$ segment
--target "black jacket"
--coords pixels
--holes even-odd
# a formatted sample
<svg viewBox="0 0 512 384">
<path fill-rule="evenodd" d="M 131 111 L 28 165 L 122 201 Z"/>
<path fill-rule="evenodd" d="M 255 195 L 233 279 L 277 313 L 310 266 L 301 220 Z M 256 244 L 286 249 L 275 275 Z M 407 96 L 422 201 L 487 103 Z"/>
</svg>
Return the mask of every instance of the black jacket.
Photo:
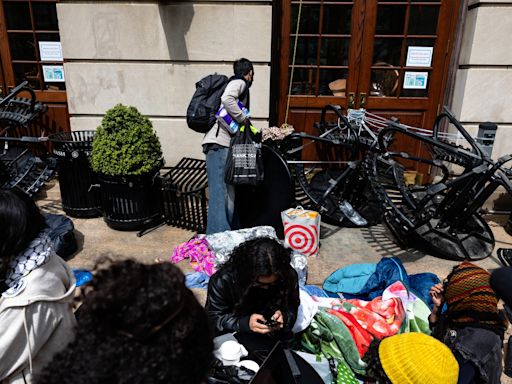
<svg viewBox="0 0 512 384">
<path fill-rule="evenodd" d="M 237 282 L 236 273 L 224 267 L 212 276 L 209 281 L 206 308 L 208 315 L 214 326 L 216 335 L 232 332 L 250 332 L 249 323 L 250 316 L 255 313 L 271 316 L 277 309 L 282 312 L 284 321 L 283 330 L 291 330 L 295 322 L 300 301 L 297 272 L 290 266 L 281 283 L 272 288 L 265 289 L 251 288 L 242 307 L 237 309 L 235 307 L 244 294 L 244 290 Z"/>
</svg>

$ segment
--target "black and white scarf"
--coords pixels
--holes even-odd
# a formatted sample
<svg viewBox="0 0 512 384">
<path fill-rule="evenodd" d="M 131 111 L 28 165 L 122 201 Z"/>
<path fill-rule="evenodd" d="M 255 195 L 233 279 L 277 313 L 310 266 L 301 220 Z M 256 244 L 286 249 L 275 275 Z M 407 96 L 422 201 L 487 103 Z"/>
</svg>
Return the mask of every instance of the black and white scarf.
<svg viewBox="0 0 512 384">
<path fill-rule="evenodd" d="M 8 265 L 5 283 L 8 288 L 2 295 L 4 297 L 9 297 L 16 296 L 20 291 L 24 289 L 26 282 L 24 278 L 32 271 L 46 263 L 49 259 L 52 253 L 52 243 L 47 233 L 48 232 L 43 232 L 30 243 L 26 250 L 12 260 Z"/>
</svg>

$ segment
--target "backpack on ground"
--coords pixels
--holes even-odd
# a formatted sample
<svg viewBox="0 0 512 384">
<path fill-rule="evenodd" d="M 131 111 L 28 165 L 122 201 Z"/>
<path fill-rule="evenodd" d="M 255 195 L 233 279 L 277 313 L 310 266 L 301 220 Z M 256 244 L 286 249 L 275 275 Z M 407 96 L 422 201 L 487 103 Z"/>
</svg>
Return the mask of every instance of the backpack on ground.
<svg viewBox="0 0 512 384">
<path fill-rule="evenodd" d="M 228 82 L 228 76 L 217 74 L 213 74 L 205 77 L 196 83 L 196 90 L 188 106 L 186 117 L 188 126 L 193 130 L 200 133 L 206 133 L 214 126 L 217 120 L 215 115 L 219 108 L 221 103 L 221 97 Z"/>
</svg>

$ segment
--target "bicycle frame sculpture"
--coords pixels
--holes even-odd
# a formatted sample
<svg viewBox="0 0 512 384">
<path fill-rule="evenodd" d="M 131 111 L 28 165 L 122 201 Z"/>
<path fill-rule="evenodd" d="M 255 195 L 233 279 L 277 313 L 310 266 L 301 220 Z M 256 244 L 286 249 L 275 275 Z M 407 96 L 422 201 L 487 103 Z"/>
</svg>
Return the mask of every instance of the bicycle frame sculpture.
<svg viewBox="0 0 512 384">
<path fill-rule="evenodd" d="M 373 188 L 385 211 L 384 220 L 400 244 L 423 249 L 429 253 L 446 258 L 459 260 L 463 259 L 472 260 L 483 259 L 491 254 L 495 243 L 492 231 L 479 213 L 480 208 L 499 186 L 503 186 L 508 193 L 512 193 L 511 171 L 503 166 L 512 159 L 511 155 L 503 156 L 495 162 L 488 156 L 449 111 L 445 110 L 436 120 L 430 137 L 413 132 L 397 122 L 388 122 L 388 126 L 379 133 L 378 139 L 380 148 L 387 148 L 386 139 L 403 135 L 419 141 L 429 149 L 432 158 L 412 156 L 405 152 L 386 151 L 380 154 L 374 153 L 365 160 L 365 167 Z M 426 186 L 406 186 L 404 179 L 404 166 L 400 163 L 403 159 L 427 164 L 441 173 L 440 181 Z M 439 131 L 440 123 L 446 118 L 470 145 L 469 149 L 449 143 L 442 139 Z M 456 175 L 450 174 L 450 169 L 454 166 L 462 167 L 462 172 Z"/>
</svg>

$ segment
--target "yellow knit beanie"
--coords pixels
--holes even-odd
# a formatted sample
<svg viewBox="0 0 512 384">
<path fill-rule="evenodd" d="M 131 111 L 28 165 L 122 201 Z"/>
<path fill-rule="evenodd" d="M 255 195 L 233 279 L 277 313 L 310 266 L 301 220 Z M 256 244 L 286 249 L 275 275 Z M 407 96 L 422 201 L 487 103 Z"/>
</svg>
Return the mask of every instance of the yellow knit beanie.
<svg viewBox="0 0 512 384">
<path fill-rule="evenodd" d="M 383 368 L 390 381 L 394 384 L 432 384 L 436 383 L 443 384 L 457 384 L 459 368 L 457 361 L 448 347 L 441 342 L 434 338 L 421 333 L 405 333 L 389 337 L 382 340 L 379 347 L 379 357 Z"/>
</svg>

